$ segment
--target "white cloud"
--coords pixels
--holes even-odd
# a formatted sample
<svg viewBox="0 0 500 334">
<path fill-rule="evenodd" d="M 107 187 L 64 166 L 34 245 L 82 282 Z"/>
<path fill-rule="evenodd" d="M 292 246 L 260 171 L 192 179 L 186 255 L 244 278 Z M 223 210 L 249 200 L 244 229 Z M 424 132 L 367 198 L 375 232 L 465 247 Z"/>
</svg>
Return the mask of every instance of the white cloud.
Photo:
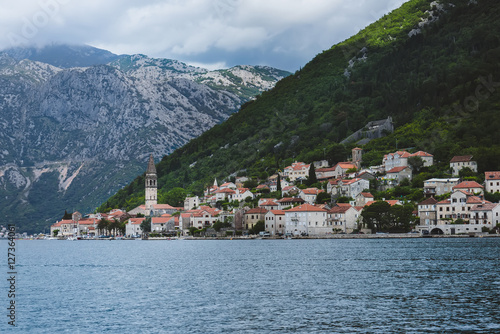
<svg viewBox="0 0 500 334">
<path fill-rule="evenodd" d="M 89 0 L 83 1 L 67 0 L 14 1 L 0 11 L 0 31 L 6 32 L 0 38 L 0 47 L 4 48 L 20 42 L 40 44 L 51 42 L 85 43 L 107 49 L 116 53 L 142 53 L 152 56 L 178 59 L 182 61 L 211 64 L 222 63 L 233 65 L 238 62 L 238 58 L 247 63 L 267 63 L 273 66 L 293 70 L 306 63 L 316 54 L 347 37 L 402 4 L 405 0 L 363 0 L 355 1 L 327 0 L 219 0 L 145 0 L 141 1 L 127 0 Z"/>
</svg>

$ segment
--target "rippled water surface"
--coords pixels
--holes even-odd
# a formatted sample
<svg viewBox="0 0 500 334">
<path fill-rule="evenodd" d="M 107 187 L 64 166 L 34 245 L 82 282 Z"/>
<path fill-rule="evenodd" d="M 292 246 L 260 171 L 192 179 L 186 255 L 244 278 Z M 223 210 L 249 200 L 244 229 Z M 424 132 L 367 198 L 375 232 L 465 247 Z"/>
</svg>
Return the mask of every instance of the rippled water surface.
<svg viewBox="0 0 500 334">
<path fill-rule="evenodd" d="M 233 333 L 500 333 L 500 238 L 467 238 L 469 239 L 348 240 L 147 241 L 17 241 L 17 328 L 12 332 L 29 333 Z M 11 331 L 6 323 L 7 284 L 3 278 L 0 287 L 3 315 L 0 319 L 0 333 Z M 3 277 L 7 276 L 7 244 L 1 241 L 3 255 L 0 261 Z"/>
</svg>

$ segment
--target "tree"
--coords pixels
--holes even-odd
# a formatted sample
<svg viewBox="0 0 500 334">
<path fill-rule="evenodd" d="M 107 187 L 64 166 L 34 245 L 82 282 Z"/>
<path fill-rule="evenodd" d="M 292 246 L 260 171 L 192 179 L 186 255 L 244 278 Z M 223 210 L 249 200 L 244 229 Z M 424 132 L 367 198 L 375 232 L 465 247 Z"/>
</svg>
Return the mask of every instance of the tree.
<svg viewBox="0 0 500 334">
<path fill-rule="evenodd" d="M 65 209 L 65 212 L 62 218 L 62 220 L 71 220 L 72 218 L 72 213 L 68 213 Z"/>
<path fill-rule="evenodd" d="M 281 177 L 278 171 L 277 184 L 277 191 L 281 194 L 282 189 L 281 184 Z"/>
<path fill-rule="evenodd" d="M 406 232 L 410 231 L 411 227 L 415 223 L 415 219 L 412 214 L 414 209 L 413 204 L 397 205 L 392 206 L 384 201 L 377 201 L 364 209 L 361 215 L 363 224 L 374 231 L 395 232 Z"/>
<path fill-rule="evenodd" d="M 249 230 L 249 233 L 252 234 L 259 234 L 259 232 L 264 231 L 265 231 L 265 224 L 264 220 L 260 220 L 256 222 L 251 230 Z"/>
<path fill-rule="evenodd" d="M 223 228 L 227 228 L 232 226 L 231 223 L 227 222 L 216 221 L 213 225 L 212 228 L 213 228 L 218 232 Z"/>
<path fill-rule="evenodd" d="M 368 228 L 372 229 L 372 231 L 382 231 L 386 229 L 390 224 L 391 219 L 390 214 L 390 204 L 384 201 L 377 201 L 364 209 L 361 215 L 363 224 Z"/>
<path fill-rule="evenodd" d="M 330 194 L 326 192 L 322 192 L 317 195 L 316 202 L 320 204 L 323 204 L 331 201 L 331 194 Z"/>
<path fill-rule="evenodd" d="M 107 219 L 103 218 L 99 221 L 99 222 L 97 226 L 101 233 L 106 233 L 106 231 L 108 228 L 109 223 L 110 223 Z"/>
<path fill-rule="evenodd" d="M 56 237 L 57 237 L 58 233 L 59 233 L 59 229 L 55 229 L 53 232 L 53 236 Z"/>
<path fill-rule="evenodd" d="M 313 185 L 311 184 L 317 183 L 317 179 L 314 165 L 312 162 L 310 165 L 308 178 L 307 183 L 309 185 Z"/>
<path fill-rule="evenodd" d="M 140 227 L 140 228 L 143 233 L 147 233 L 151 232 L 151 217 L 147 217 L 141 222 Z"/>
<path fill-rule="evenodd" d="M 189 235 L 194 236 L 194 235 L 198 230 L 197 228 L 193 226 L 194 227 L 190 227 L 189 230 Z"/>
<path fill-rule="evenodd" d="M 470 167 L 463 167 L 459 172 L 459 176 L 460 178 L 471 177 L 477 176 L 477 173 L 473 171 Z"/>
<path fill-rule="evenodd" d="M 413 170 L 411 171 L 415 174 L 418 174 L 423 166 L 424 166 L 424 162 L 422 158 L 419 156 L 413 156 L 408 158 L 408 166 Z"/>
<path fill-rule="evenodd" d="M 170 205 L 176 207 L 180 207 L 184 205 L 184 201 L 187 196 L 187 192 L 185 189 L 178 187 L 172 189 L 165 194 L 160 197 L 160 202 L 169 204 Z"/>
<path fill-rule="evenodd" d="M 258 182 L 255 180 L 251 179 L 244 182 L 244 188 L 252 189 L 257 187 L 258 186 Z"/>
</svg>

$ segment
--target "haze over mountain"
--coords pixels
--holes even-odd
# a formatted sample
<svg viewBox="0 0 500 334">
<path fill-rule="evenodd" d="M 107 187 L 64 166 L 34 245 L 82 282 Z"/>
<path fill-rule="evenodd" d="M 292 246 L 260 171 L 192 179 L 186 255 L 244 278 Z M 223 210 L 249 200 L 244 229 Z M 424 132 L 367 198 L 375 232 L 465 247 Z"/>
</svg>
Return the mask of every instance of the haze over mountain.
<svg viewBox="0 0 500 334">
<path fill-rule="evenodd" d="M 363 165 L 380 165 L 384 155 L 399 148 L 412 148 L 433 153 L 436 164 L 446 166 L 454 155 L 472 154 L 478 162 L 480 172 L 500 169 L 500 119 L 498 111 L 500 104 L 500 38 L 496 32 L 500 30 L 500 2 L 492 0 L 452 0 L 444 2 L 425 0 L 411 0 L 347 40 L 318 55 L 300 70 L 278 82 L 274 88 L 261 94 L 256 100 L 244 104 L 239 112 L 163 159 L 157 166 L 159 191 L 164 194 L 175 187 L 184 187 L 191 193 L 202 194 L 204 188 L 212 183 L 215 176 L 220 181 L 239 174 L 262 179 L 296 160 L 308 163 L 326 158 L 332 164 L 349 158 L 351 147 L 359 144 L 341 145 L 341 141 L 370 121 L 392 117 L 397 128 L 392 135 L 372 141 L 364 146 Z M 133 182 L 113 196 L 99 208 L 103 211 L 112 208 L 130 209 L 144 201 L 144 176 L 138 176 Z"/>
<path fill-rule="evenodd" d="M 117 56 L 102 50 L 87 47 L 51 46 L 39 52 L 20 49 L 0 53 L 0 123 L 2 127 L 0 134 L 0 213 L 7 221 L 16 223 L 20 229 L 31 232 L 60 218 L 65 209 L 88 212 L 142 171 L 149 153 L 153 153 L 158 160 L 225 119 L 256 94 L 271 87 L 289 72 L 261 66 L 238 66 L 226 70 L 212 71 L 187 65 L 174 60 L 149 58 L 143 55 Z M 24 55 L 36 59 L 45 59 L 48 63 L 24 59 Z M 85 68 L 81 64 L 97 64 Z M 105 65 L 99 64 L 108 60 L 114 60 Z M 60 57 L 59 50 L 67 56 Z"/>
</svg>

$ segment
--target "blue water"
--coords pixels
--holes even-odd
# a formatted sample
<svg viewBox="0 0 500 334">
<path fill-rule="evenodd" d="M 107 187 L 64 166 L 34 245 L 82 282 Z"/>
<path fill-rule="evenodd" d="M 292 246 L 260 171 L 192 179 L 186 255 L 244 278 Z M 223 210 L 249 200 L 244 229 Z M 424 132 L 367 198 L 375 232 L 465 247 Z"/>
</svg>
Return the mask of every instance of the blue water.
<svg viewBox="0 0 500 334">
<path fill-rule="evenodd" d="M 18 326 L 13 330 L 7 323 L 7 244 L 1 240 L 0 268 L 2 277 L 0 288 L 0 332 L 45 333 L 319 333 L 500 333 L 500 239 L 468 238 L 469 239 L 347 240 L 152 241 L 17 241 L 16 321 Z"/>
</svg>

